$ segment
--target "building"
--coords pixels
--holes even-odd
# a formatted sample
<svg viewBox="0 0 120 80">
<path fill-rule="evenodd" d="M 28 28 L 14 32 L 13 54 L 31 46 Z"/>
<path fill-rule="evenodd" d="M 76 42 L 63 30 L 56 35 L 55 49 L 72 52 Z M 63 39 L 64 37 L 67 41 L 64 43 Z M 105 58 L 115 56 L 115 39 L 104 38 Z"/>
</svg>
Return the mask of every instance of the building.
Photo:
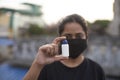
<svg viewBox="0 0 120 80">
<path fill-rule="evenodd" d="M 10 22 L 9 18 L 10 20 L 10 15 L 9 15 L 6 13 L 1 12 L 2 9 L 0 9 L 0 37 L 10 36 L 9 35 L 9 20 Z"/>
<path fill-rule="evenodd" d="M 22 3 L 24 4 L 20 4 L 16 6 L 16 5 L 13 7 L 11 7 L 7 5 L 1 6 L 0 4 L 0 59 L 1 57 L 5 59 L 6 58 L 11 56 L 12 55 L 11 52 L 11 46 L 15 45 L 14 44 L 14 39 L 12 38 L 18 38 L 19 36 L 19 31 L 18 33 L 20 26 L 23 29 L 28 27 L 30 23 L 32 23 L 40 25 L 44 25 L 44 23 L 42 19 L 41 18 L 42 13 L 40 9 L 41 9 L 41 6 L 35 5 L 36 4 Z"/>
<path fill-rule="evenodd" d="M 108 29 L 108 33 L 113 36 L 120 36 L 120 0 L 115 0 L 113 6 L 114 17 L 113 20 L 110 25 Z"/>
<path fill-rule="evenodd" d="M 25 3 L 21 4 L 16 7 L 12 7 L 12 8 L 6 5 L 7 6 L 0 6 L 0 37 L 17 37 L 18 35 L 18 28 L 21 27 L 27 27 L 29 23 L 34 23 L 40 25 L 44 25 L 44 23 L 41 17 L 42 13 L 40 9 L 41 9 L 41 6 L 36 5 L 34 4 Z"/>
</svg>

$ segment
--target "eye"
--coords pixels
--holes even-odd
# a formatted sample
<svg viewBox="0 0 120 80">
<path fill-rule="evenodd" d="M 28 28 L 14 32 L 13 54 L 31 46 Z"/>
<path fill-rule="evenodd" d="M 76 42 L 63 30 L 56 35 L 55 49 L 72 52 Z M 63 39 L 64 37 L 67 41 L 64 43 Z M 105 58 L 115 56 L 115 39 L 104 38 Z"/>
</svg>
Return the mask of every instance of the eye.
<svg viewBox="0 0 120 80">
<path fill-rule="evenodd" d="M 72 39 L 72 35 L 70 34 L 65 34 L 64 37 L 65 35 L 67 39 Z"/>
<path fill-rule="evenodd" d="M 76 38 L 80 38 L 83 39 L 84 38 L 84 34 L 80 33 L 77 33 L 76 36 Z"/>
</svg>

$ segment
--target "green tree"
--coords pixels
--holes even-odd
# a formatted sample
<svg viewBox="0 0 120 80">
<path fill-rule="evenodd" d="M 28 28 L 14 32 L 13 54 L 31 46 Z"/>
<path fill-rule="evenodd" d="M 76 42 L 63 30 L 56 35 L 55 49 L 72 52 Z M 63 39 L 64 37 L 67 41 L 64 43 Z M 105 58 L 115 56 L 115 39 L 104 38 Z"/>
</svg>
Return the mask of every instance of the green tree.
<svg viewBox="0 0 120 80">
<path fill-rule="evenodd" d="M 106 30 L 109 25 L 110 21 L 108 20 L 97 20 L 91 24 L 90 29 L 95 32 L 99 34 L 106 34 Z"/>
<path fill-rule="evenodd" d="M 28 29 L 28 33 L 31 35 L 39 35 L 43 33 L 44 31 L 43 27 L 38 26 L 40 25 L 34 24 L 30 24 L 30 25 Z"/>
<path fill-rule="evenodd" d="M 108 20 L 97 20 L 92 24 L 97 24 L 101 26 L 99 27 L 105 28 L 109 26 L 107 25 L 111 22 Z"/>
</svg>

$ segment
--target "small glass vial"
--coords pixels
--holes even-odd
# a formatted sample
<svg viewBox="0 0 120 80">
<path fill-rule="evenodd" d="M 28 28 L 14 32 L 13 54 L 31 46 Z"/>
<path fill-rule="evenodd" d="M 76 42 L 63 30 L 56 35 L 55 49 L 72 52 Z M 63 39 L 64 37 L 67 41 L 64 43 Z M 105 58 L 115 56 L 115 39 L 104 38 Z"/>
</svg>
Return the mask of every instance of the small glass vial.
<svg viewBox="0 0 120 80">
<path fill-rule="evenodd" d="M 62 43 L 62 47 L 61 45 L 62 49 L 62 55 L 66 57 L 69 57 L 69 48 L 68 41 L 67 40 L 63 40 Z"/>
</svg>

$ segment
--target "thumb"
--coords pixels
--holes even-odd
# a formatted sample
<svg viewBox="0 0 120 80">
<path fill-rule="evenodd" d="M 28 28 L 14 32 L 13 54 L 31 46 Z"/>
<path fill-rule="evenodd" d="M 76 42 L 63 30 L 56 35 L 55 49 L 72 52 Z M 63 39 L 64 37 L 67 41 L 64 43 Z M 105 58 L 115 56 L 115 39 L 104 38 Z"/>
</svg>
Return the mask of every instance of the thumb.
<svg viewBox="0 0 120 80">
<path fill-rule="evenodd" d="M 61 55 L 57 55 L 54 57 L 54 61 L 57 61 L 69 59 L 67 58 L 69 57 L 65 57 Z"/>
<path fill-rule="evenodd" d="M 59 61 L 68 59 L 68 57 L 65 57 L 61 55 L 57 55 L 51 58 L 46 59 L 47 64 L 49 64 L 56 61 Z"/>
</svg>

